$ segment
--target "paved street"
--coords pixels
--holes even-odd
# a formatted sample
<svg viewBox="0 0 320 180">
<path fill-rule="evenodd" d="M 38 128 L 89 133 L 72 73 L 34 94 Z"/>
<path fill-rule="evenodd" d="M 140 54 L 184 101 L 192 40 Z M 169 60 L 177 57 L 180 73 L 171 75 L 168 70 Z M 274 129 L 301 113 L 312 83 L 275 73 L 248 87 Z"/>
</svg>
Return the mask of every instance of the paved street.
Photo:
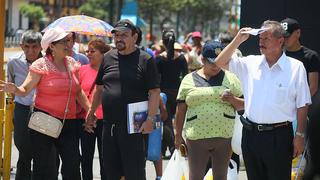
<svg viewBox="0 0 320 180">
<path fill-rule="evenodd" d="M 16 168 L 16 164 L 18 156 L 18 153 L 16 148 L 13 144 L 12 149 L 11 167 L 13 168 L 13 172 L 12 170 L 11 175 L 10 180 L 14 180 L 15 176 Z M 96 150 L 94 158 L 94 165 L 93 170 L 94 176 L 94 180 L 101 180 L 100 175 L 99 170 L 100 172 L 99 163 L 98 153 Z M 147 160 L 146 167 L 147 180 L 154 180 L 156 176 L 154 168 L 153 163 Z M 245 180 L 247 179 L 245 173 L 245 171 L 240 171 L 239 176 L 239 180 Z M 168 160 L 164 160 L 164 170 L 168 162 Z M 60 180 L 62 180 L 61 175 L 59 179 Z"/>
<path fill-rule="evenodd" d="M 18 156 L 17 150 L 13 142 L 12 145 L 12 150 L 11 167 L 14 169 L 12 170 L 10 179 L 14 180 L 15 176 L 16 168 L 16 164 Z M 147 180 L 154 180 L 156 176 L 155 174 L 155 170 L 152 162 L 148 161 L 147 160 L 146 167 Z M 99 170 L 100 172 L 99 165 L 99 160 L 97 150 L 94 157 L 94 165 L 93 169 L 94 173 L 94 180 L 99 180 L 100 178 L 101 180 Z M 19 52 L 22 52 L 18 49 L 9 49 L 11 50 L 6 49 L 4 54 L 5 60 L 9 57 Z M 240 171 L 239 176 L 239 180 L 245 180 L 247 179 L 245 173 L 245 171 Z M 164 163 L 163 168 L 165 169 L 166 166 L 168 162 L 168 160 L 164 160 Z M 59 179 L 63 179 L 61 177 L 61 175 Z"/>
</svg>

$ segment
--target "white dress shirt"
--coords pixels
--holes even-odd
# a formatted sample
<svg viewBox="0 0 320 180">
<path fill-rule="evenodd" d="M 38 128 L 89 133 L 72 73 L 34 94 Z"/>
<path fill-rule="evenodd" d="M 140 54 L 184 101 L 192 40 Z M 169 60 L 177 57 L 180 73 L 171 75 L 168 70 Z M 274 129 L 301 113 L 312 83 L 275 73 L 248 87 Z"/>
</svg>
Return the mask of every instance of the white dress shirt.
<svg viewBox="0 0 320 180">
<path fill-rule="evenodd" d="M 272 124 L 287 121 L 291 121 L 291 122 L 297 118 L 297 109 L 311 103 L 310 93 L 307 81 L 306 71 L 302 63 L 295 59 L 288 57 L 284 53 L 272 67 L 269 67 L 264 55 L 259 55 L 255 56 L 253 55 L 241 58 L 233 57 L 229 64 L 229 70 L 237 75 L 241 82 L 245 101 L 245 114 L 251 121 L 262 124 Z"/>
</svg>

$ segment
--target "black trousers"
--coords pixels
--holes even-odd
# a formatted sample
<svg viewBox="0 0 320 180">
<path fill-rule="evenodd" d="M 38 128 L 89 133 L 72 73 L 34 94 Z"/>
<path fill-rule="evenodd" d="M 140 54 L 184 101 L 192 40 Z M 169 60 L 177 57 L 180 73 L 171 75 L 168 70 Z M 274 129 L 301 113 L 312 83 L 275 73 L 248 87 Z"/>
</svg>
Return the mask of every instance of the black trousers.
<svg viewBox="0 0 320 180">
<path fill-rule="evenodd" d="M 31 137 L 31 141 L 33 148 L 33 173 L 32 180 L 56 180 L 58 175 L 57 172 L 57 154 L 59 155 L 62 161 L 62 176 L 63 180 L 80 180 L 80 167 L 79 144 L 79 139 L 77 136 L 78 121 L 74 120 L 65 120 L 65 122 L 61 133 L 58 139 L 53 138 L 30 129 Z"/>
<path fill-rule="evenodd" d="M 278 128 L 271 131 L 267 131 L 259 132 L 256 130 L 248 130 L 244 127 L 242 133 L 242 149 L 244 161 L 247 173 L 248 180 L 290 180 L 291 178 L 292 157 L 293 151 L 293 134 L 292 125 L 284 127 Z"/>
<path fill-rule="evenodd" d="M 112 124 L 108 122 L 104 121 L 103 124 L 103 165 L 104 171 L 102 180 L 118 180 L 124 175 L 126 180 L 146 180 L 145 169 L 145 164 L 146 158 L 144 137 L 141 133 L 129 134 L 127 132 L 127 128 L 126 124 Z"/>
<path fill-rule="evenodd" d="M 168 147 L 171 154 L 172 155 L 175 149 L 174 141 L 175 137 L 173 127 L 173 121 L 172 123 L 176 110 L 176 99 L 178 90 L 174 89 L 161 89 L 161 91 L 165 93 L 167 96 L 167 100 L 166 107 L 168 115 L 168 117 L 165 122 L 164 120 L 163 127 L 163 133 L 161 151 L 162 151 L 162 155 L 166 155 L 165 154 Z"/>
<path fill-rule="evenodd" d="M 82 180 L 92 180 L 93 178 L 93 161 L 95 150 L 96 140 L 99 154 L 100 174 L 102 178 L 103 176 L 103 163 L 102 158 L 103 160 L 102 153 L 102 136 L 103 124 L 102 120 L 98 120 L 96 128 L 94 129 L 94 133 L 89 133 L 85 131 L 84 132 L 83 126 L 80 127 L 80 131 L 81 149 L 81 164 L 82 176 Z"/>
<path fill-rule="evenodd" d="M 13 117 L 14 133 L 14 142 L 19 152 L 19 155 L 17 163 L 16 180 L 30 180 L 31 178 L 31 172 L 32 150 L 32 146 L 30 138 L 30 133 L 28 128 L 28 124 L 30 119 L 30 106 L 26 106 L 16 102 L 15 105 Z"/>
</svg>

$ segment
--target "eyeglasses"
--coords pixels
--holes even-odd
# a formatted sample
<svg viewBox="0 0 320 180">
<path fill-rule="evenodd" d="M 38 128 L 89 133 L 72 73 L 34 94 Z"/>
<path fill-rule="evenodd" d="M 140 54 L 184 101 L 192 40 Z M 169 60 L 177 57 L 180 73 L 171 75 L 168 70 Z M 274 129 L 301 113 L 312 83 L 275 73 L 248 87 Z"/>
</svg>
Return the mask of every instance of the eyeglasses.
<svg viewBox="0 0 320 180">
<path fill-rule="evenodd" d="M 89 54 L 90 53 L 95 53 L 97 51 L 93 50 L 86 50 L 85 52 Z"/>
</svg>

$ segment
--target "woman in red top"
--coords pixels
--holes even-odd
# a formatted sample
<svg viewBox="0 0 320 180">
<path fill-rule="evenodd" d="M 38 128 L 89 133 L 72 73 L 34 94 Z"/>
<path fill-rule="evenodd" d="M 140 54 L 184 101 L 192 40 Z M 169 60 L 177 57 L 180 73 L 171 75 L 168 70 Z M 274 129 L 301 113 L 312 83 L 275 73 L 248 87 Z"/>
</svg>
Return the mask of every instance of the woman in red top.
<svg viewBox="0 0 320 180">
<path fill-rule="evenodd" d="M 103 118 L 102 109 L 102 105 L 100 105 L 95 113 L 98 120 L 96 123 L 96 127 L 92 133 L 87 132 L 82 128 L 80 133 L 82 158 L 81 157 L 82 177 L 83 180 L 93 180 L 93 174 L 92 170 L 93 166 L 93 161 L 95 149 L 95 142 L 97 138 L 97 143 L 99 155 L 100 171 L 101 177 L 103 177 L 102 172 L 103 174 L 102 161 L 102 128 L 103 124 L 102 120 Z M 95 86 L 95 81 L 100 65 L 103 60 L 103 54 L 110 50 L 110 46 L 106 45 L 103 40 L 99 39 L 91 40 L 88 45 L 87 56 L 89 58 L 90 64 L 85 65 L 81 66 L 80 71 L 79 81 L 83 90 L 91 103 L 92 100 L 92 96 Z M 84 122 L 86 117 L 86 111 L 81 111 L 83 112 L 76 116 Z"/>
<path fill-rule="evenodd" d="M 77 134 L 78 123 L 74 120 L 76 117 L 76 99 L 87 110 L 90 105 L 77 80 L 78 72 L 81 64 L 70 57 L 66 55 L 71 47 L 70 43 L 69 34 L 60 28 L 54 28 L 46 31 L 41 41 L 42 50 L 47 53 L 44 57 L 37 60 L 30 66 L 29 73 L 22 85 L 18 87 L 11 83 L 2 81 L 0 84 L 0 89 L 6 92 L 13 93 L 18 96 L 24 96 L 30 93 L 33 88 L 36 88 L 35 104 L 34 111 L 42 111 L 61 120 L 64 118 L 65 110 L 68 99 L 70 85 L 71 85 L 69 105 L 61 135 L 56 139 L 51 137 L 30 129 L 31 136 L 31 140 L 33 147 L 33 167 L 32 180 L 56 180 L 58 175 L 56 159 L 58 153 L 62 161 L 62 175 L 63 179 L 80 180 L 80 165 L 79 144 Z"/>
</svg>

